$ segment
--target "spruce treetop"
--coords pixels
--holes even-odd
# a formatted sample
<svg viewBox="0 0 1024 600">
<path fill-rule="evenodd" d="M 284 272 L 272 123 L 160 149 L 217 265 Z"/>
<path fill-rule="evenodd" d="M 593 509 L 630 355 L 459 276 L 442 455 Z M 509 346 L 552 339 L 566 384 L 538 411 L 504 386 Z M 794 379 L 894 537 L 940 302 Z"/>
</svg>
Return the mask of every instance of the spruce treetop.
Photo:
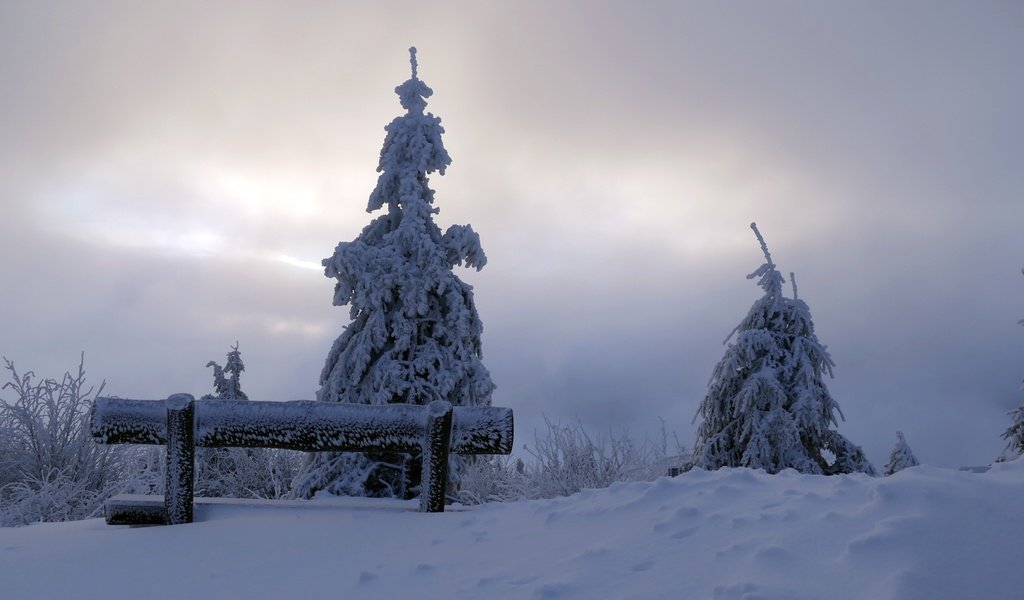
<svg viewBox="0 0 1024 600">
<path fill-rule="evenodd" d="M 778 271 L 765 241 L 755 222 L 751 222 L 750 227 L 754 233 L 759 243 L 766 262 L 751 274 L 747 275 L 748 280 L 756 277 L 760 277 L 758 284 L 764 290 L 766 294 L 776 301 L 780 301 L 782 296 L 782 285 L 786 282 Z"/>
<path fill-rule="evenodd" d="M 411 78 L 395 88 L 395 92 L 399 95 L 401 106 L 409 111 L 421 114 L 426 106 L 426 98 L 429 98 L 433 93 L 432 89 L 418 78 L 417 69 L 418 65 L 416 57 L 416 48 L 412 46 L 409 50 L 410 54 L 411 72 Z"/>
<path fill-rule="evenodd" d="M 433 90 L 417 77 L 416 51 L 413 46 L 410 50 L 412 77 L 396 87 L 395 91 L 406 114 L 398 117 L 385 127 L 387 133 L 381 152 L 377 170 L 380 174 L 376 187 L 370 195 L 367 212 L 372 212 L 387 204 L 391 211 L 400 206 L 406 208 L 418 200 L 424 200 L 429 204 L 433 203 L 433 192 L 427 185 L 427 175 L 436 171 L 442 176 L 452 160 L 444 147 L 441 137 L 444 131 L 439 118 L 430 113 L 423 114 L 427 104 L 426 99 L 433 95 Z"/>
</svg>

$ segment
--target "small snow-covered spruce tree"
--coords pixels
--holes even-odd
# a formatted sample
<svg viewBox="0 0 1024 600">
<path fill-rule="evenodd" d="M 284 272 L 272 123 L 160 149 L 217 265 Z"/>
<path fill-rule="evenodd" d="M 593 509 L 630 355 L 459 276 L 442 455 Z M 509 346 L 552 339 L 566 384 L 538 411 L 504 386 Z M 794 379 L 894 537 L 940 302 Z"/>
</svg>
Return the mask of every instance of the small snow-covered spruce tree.
<svg viewBox="0 0 1024 600">
<path fill-rule="evenodd" d="M 1002 437 L 1007 440 L 1007 447 L 1003 455 L 998 458 L 996 462 L 1004 462 L 1024 455 L 1024 401 L 1020 405 L 1009 413 L 1012 419 L 1012 425 L 1003 433 Z"/>
<path fill-rule="evenodd" d="M 196 491 L 198 495 L 209 497 L 267 497 L 272 494 L 266 491 L 269 478 L 263 463 L 272 464 L 273 451 L 266 449 L 242 448 L 196 448 Z M 227 354 L 227 361 L 223 367 L 214 361 L 208 361 L 207 367 L 213 367 L 214 387 L 215 393 L 202 396 L 200 400 L 249 400 L 248 396 L 240 388 L 240 373 L 245 369 L 237 341 Z"/>
<path fill-rule="evenodd" d="M 910 448 L 902 432 L 897 431 L 897 442 L 890 455 L 889 461 L 884 468 L 883 475 L 888 476 L 906 468 L 917 466 L 920 464 Z"/>
<path fill-rule="evenodd" d="M 825 385 L 824 375 L 832 376 L 833 362 L 826 349 L 817 339 L 809 308 L 797 295 L 795 281 L 793 299 L 783 295 L 783 280 L 756 225 L 752 227 L 766 260 L 748 279 L 758 278 L 758 284 L 765 292 L 727 339 L 735 338 L 713 371 L 707 392 L 694 419 L 701 418 L 691 466 L 709 470 L 725 467 L 759 468 L 773 474 L 790 467 L 802 473 L 827 474 L 862 472 L 875 475 L 874 469 L 860 448 L 832 429 L 837 423 L 835 415 L 844 416 Z"/>
<path fill-rule="evenodd" d="M 1016 458 L 1024 455 L 1024 401 L 1020 405 L 1009 413 L 1012 419 L 1012 425 L 1003 433 L 1002 437 L 1007 440 L 1007 448 L 1003 455 L 997 458 L 997 462 L 1002 462 Z M 1024 318 L 1018 322 L 1024 326 Z M 1022 389 L 1024 389 L 1024 382 L 1022 382 Z M 1021 273 L 1024 274 L 1024 268 Z"/>
<path fill-rule="evenodd" d="M 442 176 L 451 160 L 442 143 L 440 118 L 424 111 L 432 90 L 418 78 L 415 48 L 410 49 L 413 76 L 395 89 L 405 113 L 388 124 L 378 166 L 379 178 L 369 197 L 367 213 L 387 208 L 352 241 L 338 243 L 333 255 L 323 260 L 326 277 L 336 279 L 333 304 L 350 306 L 351 322 L 334 343 L 326 359 L 316 397 L 321 401 L 382 405 L 392 403 L 424 404 L 443 399 L 456 406 L 489 405 L 494 385 L 480 358 L 482 325 L 474 304 L 472 289 L 451 271 L 456 264 L 481 269 L 487 262 L 477 234 L 468 226 L 452 226 L 443 235 L 435 222 L 434 192 L 428 185 L 428 175 L 436 171 Z M 379 453 L 319 453 L 311 456 L 306 473 L 296 481 L 295 496 L 310 497 L 320 490 L 339 495 L 410 498 L 418 492 L 421 460 L 416 456 Z M 457 484 L 465 460 L 454 456 L 449 469 L 450 483 Z"/>
<path fill-rule="evenodd" d="M 204 395 L 201 399 L 215 399 L 248 400 L 247 396 L 240 388 L 240 374 L 245 368 L 241 358 L 238 341 L 227 354 L 227 361 L 224 367 L 211 360 L 205 366 L 214 368 L 214 388 L 216 393 Z"/>
</svg>

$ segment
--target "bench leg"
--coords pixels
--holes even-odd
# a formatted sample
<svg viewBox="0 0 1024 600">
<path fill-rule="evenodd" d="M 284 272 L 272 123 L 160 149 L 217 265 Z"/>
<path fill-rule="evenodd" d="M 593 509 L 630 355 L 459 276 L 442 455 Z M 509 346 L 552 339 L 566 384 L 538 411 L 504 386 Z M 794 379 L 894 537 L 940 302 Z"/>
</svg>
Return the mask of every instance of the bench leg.
<svg viewBox="0 0 1024 600">
<path fill-rule="evenodd" d="M 420 512 L 443 512 L 448 474 L 448 462 L 451 436 L 453 408 L 451 404 L 445 401 L 434 401 L 427 406 L 426 415 L 426 436 L 423 449 L 420 503 Z"/>
<path fill-rule="evenodd" d="M 191 523 L 193 519 L 194 477 L 194 397 L 188 394 L 174 394 L 167 399 L 167 442 L 165 480 L 165 503 L 167 524 Z"/>
</svg>

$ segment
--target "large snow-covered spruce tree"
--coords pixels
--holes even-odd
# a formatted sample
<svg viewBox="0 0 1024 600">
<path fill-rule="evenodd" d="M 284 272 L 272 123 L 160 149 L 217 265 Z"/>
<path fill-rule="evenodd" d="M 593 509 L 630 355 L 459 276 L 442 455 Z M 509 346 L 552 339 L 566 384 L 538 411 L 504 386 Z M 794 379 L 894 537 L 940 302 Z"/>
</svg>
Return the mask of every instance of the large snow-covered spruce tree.
<svg viewBox="0 0 1024 600">
<path fill-rule="evenodd" d="M 378 166 L 379 178 L 369 198 L 367 212 L 387 209 L 350 242 L 339 242 L 333 255 L 323 260 L 326 276 L 336 279 L 333 304 L 350 306 L 351 322 L 331 347 L 320 377 L 319 401 L 380 405 L 392 403 L 424 404 L 443 399 L 456 406 L 490 405 L 494 385 L 480 358 L 482 325 L 475 307 L 471 286 L 460 280 L 451 270 L 458 264 L 480 270 L 487 262 L 477 234 L 468 226 L 451 226 L 443 235 L 435 222 L 434 192 L 428 185 L 428 175 L 436 171 L 443 175 L 451 160 L 442 143 L 440 118 L 424 111 L 432 90 L 418 78 L 415 48 L 411 48 L 412 77 L 394 89 L 406 113 L 388 124 Z M 305 474 L 296 481 L 295 495 L 307 498 L 322 490 L 333 494 L 409 498 L 419 491 L 420 457 L 380 452 L 376 453 L 320 453 L 312 456 Z M 463 469 L 463 459 L 454 456 L 449 470 L 451 482 L 455 483 Z"/>
<path fill-rule="evenodd" d="M 797 297 L 795 282 L 793 298 L 786 297 L 783 292 L 784 279 L 778 270 L 756 225 L 752 227 L 766 260 L 748 279 L 756 278 L 764 293 L 729 337 L 734 339 L 713 371 L 707 392 L 694 419 L 702 418 L 694 448 L 692 466 L 708 470 L 724 467 L 750 467 L 776 473 L 788 467 L 809 474 L 831 474 L 855 472 L 876 473 L 860 448 L 832 429 L 843 415 L 825 385 L 824 375 L 831 376 L 834 364 L 825 347 L 817 339 L 808 305 Z"/>
</svg>

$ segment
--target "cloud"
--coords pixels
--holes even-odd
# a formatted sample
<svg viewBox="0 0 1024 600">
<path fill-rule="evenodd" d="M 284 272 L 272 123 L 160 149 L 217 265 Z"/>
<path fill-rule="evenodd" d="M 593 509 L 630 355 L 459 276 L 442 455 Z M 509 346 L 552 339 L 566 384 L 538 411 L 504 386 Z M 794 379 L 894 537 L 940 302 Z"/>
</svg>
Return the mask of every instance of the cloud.
<svg viewBox="0 0 1024 600">
<path fill-rule="evenodd" d="M 831 388 L 848 416 L 842 430 L 883 463 L 897 428 L 905 431 L 922 461 L 950 465 L 985 462 L 999 452 L 1006 411 L 1019 400 L 1023 265 L 1020 141 L 1023 137 L 1020 7 L 850 5 L 745 7 L 654 2 L 638 6 L 613 2 L 419 5 L 402 1 L 381 6 L 249 3 L 245 11 L 199 3 L 164 7 L 110 2 L 91 6 L 10 4 L 0 7 L 0 71 L 7 91 L 0 113 L 0 233 L 4 353 L 26 367 L 53 374 L 87 351 L 86 366 L 120 395 L 155 396 L 210 388 L 205 366 L 239 340 L 248 369 L 243 384 L 254 398 L 312 397 L 324 354 L 348 320 L 348 310 L 330 306 L 332 283 L 318 272 L 319 261 L 369 222 L 365 209 L 385 125 L 401 110 L 391 90 L 408 75 L 407 46 L 418 45 L 421 77 L 436 90 L 428 108 L 442 118 L 454 164 L 445 177 L 434 177 L 441 225 L 472 222 L 491 260 L 484 271 L 459 273 L 474 285 L 484 325 L 485 360 L 499 386 L 495 402 L 515 407 L 525 436 L 545 415 L 598 428 L 625 423 L 640 435 L 662 416 L 687 444 L 692 440 L 691 419 L 726 337 L 759 293 L 745 277 L 761 260 L 747 224 L 758 221 L 782 270 L 794 272 L 838 367 Z"/>
</svg>

